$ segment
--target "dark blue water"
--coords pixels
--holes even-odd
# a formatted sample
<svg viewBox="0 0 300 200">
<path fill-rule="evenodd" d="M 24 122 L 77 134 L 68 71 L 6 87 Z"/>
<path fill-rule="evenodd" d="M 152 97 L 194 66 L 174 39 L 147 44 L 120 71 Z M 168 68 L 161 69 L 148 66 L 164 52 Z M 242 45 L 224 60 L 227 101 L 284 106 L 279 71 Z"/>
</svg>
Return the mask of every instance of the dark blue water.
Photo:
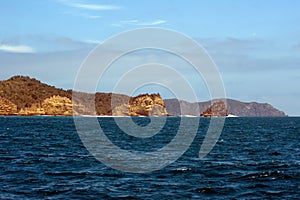
<svg viewBox="0 0 300 200">
<path fill-rule="evenodd" d="M 300 118 L 227 118 L 223 131 L 214 149 L 202 160 L 197 158 L 203 138 L 208 126 L 209 119 L 201 119 L 199 130 L 190 148 L 179 160 L 160 170 L 147 173 L 133 174 L 111 169 L 95 159 L 83 145 L 76 131 L 72 117 L 0 117 L 0 199 L 111 199 L 115 198 L 136 199 L 186 199 L 190 198 L 213 199 L 249 199 L 253 198 L 274 199 L 295 199 L 300 198 Z M 101 118 L 99 120 L 108 137 L 117 145 L 124 149 L 140 151 L 157 150 L 172 140 L 176 133 L 180 118 L 169 118 L 161 134 L 144 140 L 121 134 L 121 130 L 116 126 L 112 118 Z M 148 118 L 136 118 L 136 123 L 143 126 L 150 122 Z"/>
</svg>

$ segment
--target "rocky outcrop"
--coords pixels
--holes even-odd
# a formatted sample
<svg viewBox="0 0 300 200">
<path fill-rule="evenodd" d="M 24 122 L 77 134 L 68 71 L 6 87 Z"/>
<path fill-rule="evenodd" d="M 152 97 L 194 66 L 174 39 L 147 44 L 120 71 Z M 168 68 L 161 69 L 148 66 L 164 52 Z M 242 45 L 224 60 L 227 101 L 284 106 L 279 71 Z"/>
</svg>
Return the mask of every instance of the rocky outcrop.
<svg viewBox="0 0 300 200">
<path fill-rule="evenodd" d="M 201 116 L 208 117 L 216 117 L 227 116 L 228 114 L 228 112 L 225 102 L 222 100 L 215 102 L 201 114 Z"/>
<path fill-rule="evenodd" d="M 17 111 L 17 106 L 8 100 L 2 97 L 0 97 L 0 115 L 12 115 L 16 113 Z"/>
<path fill-rule="evenodd" d="M 84 106 L 79 104 L 75 104 L 73 105 L 71 100 L 70 99 L 66 97 L 62 97 L 58 95 L 55 95 L 51 97 L 46 99 L 40 104 L 33 104 L 31 107 L 27 108 L 23 108 L 18 112 L 15 114 L 28 116 L 33 115 L 45 115 L 62 116 L 66 116 L 77 115 L 88 112 L 85 110 L 87 110 Z M 74 105 L 74 109 L 73 111 L 73 107 Z"/>
<path fill-rule="evenodd" d="M 22 109 L 18 111 L 17 115 L 29 116 L 34 115 L 45 115 L 45 113 L 44 109 L 42 109 L 40 105 L 36 104 L 34 104 L 30 107 L 22 108 Z"/>
<path fill-rule="evenodd" d="M 42 104 L 42 108 L 44 111 L 46 115 L 72 115 L 72 102 L 69 98 L 56 95 L 57 96 L 53 96 L 44 100 Z"/>
<path fill-rule="evenodd" d="M 115 107 L 112 112 L 112 115 L 117 116 L 167 116 L 168 114 L 165 105 L 165 103 L 159 94 L 142 94 L 137 96 L 130 99 L 128 103 L 129 104 L 125 104 Z"/>
</svg>

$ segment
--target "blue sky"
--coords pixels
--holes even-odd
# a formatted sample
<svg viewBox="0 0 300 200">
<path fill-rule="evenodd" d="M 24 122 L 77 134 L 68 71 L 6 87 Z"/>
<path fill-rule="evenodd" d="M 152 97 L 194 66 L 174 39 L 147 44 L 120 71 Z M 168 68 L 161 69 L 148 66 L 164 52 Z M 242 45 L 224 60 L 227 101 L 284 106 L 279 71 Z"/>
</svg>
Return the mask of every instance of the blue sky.
<svg viewBox="0 0 300 200">
<path fill-rule="evenodd" d="M 97 0 L 11 0 L 1 2 L 0 13 L 1 30 L 0 35 L 0 79 L 6 79 L 16 74 L 29 75 L 49 84 L 64 88 L 72 88 L 76 74 L 83 60 L 97 44 L 118 33 L 136 28 L 151 27 L 158 27 L 171 29 L 190 36 L 203 45 L 219 68 L 225 85 L 226 92 L 228 97 L 244 101 L 268 102 L 290 115 L 300 115 L 300 25 L 300 0 L 254 0 L 250 1 L 242 0 L 219 0 L 213 1 L 189 0 L 185 1 L 179 0 L 142 1 L 134 0 L 109 0 L 103 1 Z M 103 87 L 98 89 L 107 92 Z"/>
</svg>

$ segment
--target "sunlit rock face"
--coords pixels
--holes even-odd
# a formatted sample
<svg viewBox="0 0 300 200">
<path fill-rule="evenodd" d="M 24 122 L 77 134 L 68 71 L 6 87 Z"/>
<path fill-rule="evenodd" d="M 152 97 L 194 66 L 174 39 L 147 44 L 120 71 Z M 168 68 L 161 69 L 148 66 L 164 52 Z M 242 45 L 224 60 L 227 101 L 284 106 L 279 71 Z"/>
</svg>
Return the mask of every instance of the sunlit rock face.
<svg viewBox="0 0 300 200">
<path fill-rule="evenodd" d="M 16 113 L 17 111 L 17 106 L 8 100 L 4 98 L 0 97 L 0 115 L 11 115 Z"/>
<path fill-rule="evenodd" d="M 112 114 L 115 116 L 167 116 L 168 114 L 166 108 L 165 103 L 161 97 L 160 94 L 142 94 L 135 97 L 133 97 L 129 100 L 128 104 L 124 104 L 116 107 L 113 110 Z"/>
</svg>

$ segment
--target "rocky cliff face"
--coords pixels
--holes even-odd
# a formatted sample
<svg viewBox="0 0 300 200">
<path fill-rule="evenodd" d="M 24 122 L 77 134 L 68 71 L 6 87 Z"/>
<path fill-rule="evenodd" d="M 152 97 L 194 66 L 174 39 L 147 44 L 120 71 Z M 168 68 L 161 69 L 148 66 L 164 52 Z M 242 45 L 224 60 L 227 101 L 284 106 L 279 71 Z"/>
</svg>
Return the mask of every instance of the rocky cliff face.
<svg viewBox="0 0 300 200">
<path fill-rule="evenodd" d="M 65 97 L 57 96 L 53 96 L 44 100 L 42 104 L 42 108 L 45 112 L 46 115 L 72 115 L 72 102 L 69 98 Z"/>
<path fill-rule="evenodd" d="M 37 103 L 33 104 L 29 107 L 21 108 L 17 114 L 19 115 L 23 115 L 27 116 L 32 115 L 61 115 L 65 116 L 72 115 L 72 103 L 70 99 L 66 97 L 62 97 L 58 95 L 54 95 L 54 96 L 47 98 L 41 103 Z"/>
<path fill-rule="evenodd" d="M 201 116 L 208 117 L 222 116 L 226 116 L 228 115 L 228 111 L 226 105 L 224 101 L 220 100 L 215 102 L 201 114 Z"/>
<path fill-rule="evenodd" d="M 112 112 L 112 115 L 117 116 L 167 116 L 168 114 L 166 108 L 165 103 L 159 94 L 143 94 L 132 98 L 129 100 L 128 104 L 125 104 L 115 107 Z"/>
<path fill-rule="evenodd" d="M 11 115 L 16 113 L 17 111 L 17 106 L 8 100 L 2 97 L 0 97 L 0 115 Z"/>
<path fill-rule="evenodd" d="M 45 99 L 41 104 L 37 103 L 27 108 L 23 108 L 19 111 L 14 114 L 29 116 L 30 115 L 46 115 L 61 116 L 65 116 L 78 115 L 78 112 L 82 113 L 86 110 L 84 106 L 76 104 L 74 105 L 75 109 L 74 110 L 76 111 L 73 111 L 73 106 L 72 102 L 69 98 L 65 97 L 62 97 L 58 95 L 53 96 Z"/>
</svg>

